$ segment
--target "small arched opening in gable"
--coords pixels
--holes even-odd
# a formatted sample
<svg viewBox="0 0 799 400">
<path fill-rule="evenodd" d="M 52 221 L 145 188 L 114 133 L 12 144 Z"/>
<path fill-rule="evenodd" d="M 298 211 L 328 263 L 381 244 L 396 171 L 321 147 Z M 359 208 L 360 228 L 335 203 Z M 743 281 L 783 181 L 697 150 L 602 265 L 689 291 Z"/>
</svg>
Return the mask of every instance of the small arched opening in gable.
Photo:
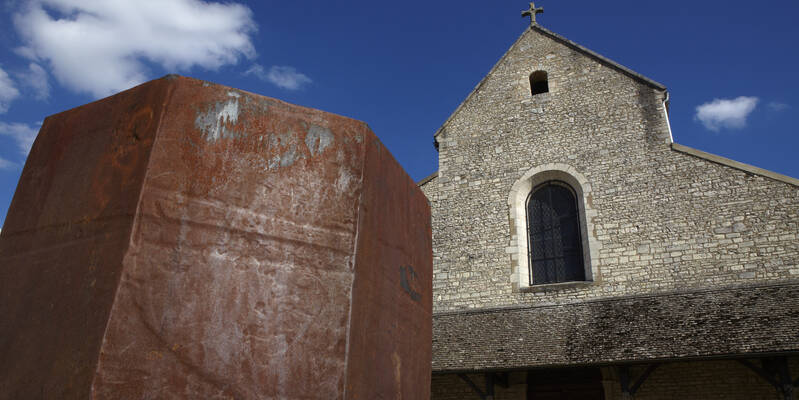
<svg viewBox="0 0 799 400">
<path fill-rule="evenodd" d="M 531 93 L 534 96 L 538 94 L 545 93 L 549 93 L 548 77 L 547 72 L 539 70 L 532 73 L 529 78 L 530 83 Z"/>
</svg>

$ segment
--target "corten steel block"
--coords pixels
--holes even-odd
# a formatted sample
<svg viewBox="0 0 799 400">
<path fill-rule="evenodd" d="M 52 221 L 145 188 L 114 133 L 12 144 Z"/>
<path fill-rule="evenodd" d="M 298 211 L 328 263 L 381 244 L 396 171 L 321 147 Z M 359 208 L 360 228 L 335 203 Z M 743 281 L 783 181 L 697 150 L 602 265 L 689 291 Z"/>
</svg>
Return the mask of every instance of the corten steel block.
<svg viewBox="0 0 799 400">
<path fill-rule="evenodd" d="M 197 80 L 169 76 L 46 119 L 29 156 L 0 237 L 0 399 L 140 399 L 144 398 L 265 399 L 333 399 L 429 399 L 431 370 L 432 259 L 430 213 L 426 198 L 364 123 Z"/>
</svg>

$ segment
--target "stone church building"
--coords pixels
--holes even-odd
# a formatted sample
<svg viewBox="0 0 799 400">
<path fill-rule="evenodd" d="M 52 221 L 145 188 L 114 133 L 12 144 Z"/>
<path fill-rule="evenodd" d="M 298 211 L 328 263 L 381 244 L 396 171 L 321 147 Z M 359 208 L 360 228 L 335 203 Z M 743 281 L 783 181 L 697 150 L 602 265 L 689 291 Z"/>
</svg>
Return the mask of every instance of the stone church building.
<svg viewBox="0 0 799 400">
<path fill-rule="evenodd" d="M 432 399 L 793 399 L 799 391 L 799 220 L 799 180 L 673 143 L 668 120 L 668 94 L 666 87 L 533 23 L 435 134 L 439 160 L 438 172 L 418 183 L 430 201 L 433 221 L 434 295 Z"/>
</svg>

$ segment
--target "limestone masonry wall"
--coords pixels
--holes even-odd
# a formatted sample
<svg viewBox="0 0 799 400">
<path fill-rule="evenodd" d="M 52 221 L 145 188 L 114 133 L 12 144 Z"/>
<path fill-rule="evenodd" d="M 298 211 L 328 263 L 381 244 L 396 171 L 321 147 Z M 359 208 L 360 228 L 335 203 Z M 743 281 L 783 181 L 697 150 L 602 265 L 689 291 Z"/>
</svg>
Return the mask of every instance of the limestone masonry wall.
<svg viewBox="0 0 799 400">
<path fill-rule="evenodd" d="M 612 296 L 647 294 L 667 291 L 799 281 L 799 189 L 793 185 L 672 150 L 663 107 L 664 90 L 623 73 L 535 30 L 528 30 L 439 132 L 439 175 L 421 186 L 432 206 L 434 261 L 434 311 L 565 302 Z M 514 269 L 519 269 L 519 250 L 508 203 L 510 189 L 526 172 L 550 164 L 566 165 L 586 179 L 583 202 L 590 209 L 588 238 L 594 274 L 592 284 L 564 287 L 534 287 L 520 290 Z M 535 69 L 548 71 L 550 92 L 531 97 L 528 78 Z"/>
</svg>

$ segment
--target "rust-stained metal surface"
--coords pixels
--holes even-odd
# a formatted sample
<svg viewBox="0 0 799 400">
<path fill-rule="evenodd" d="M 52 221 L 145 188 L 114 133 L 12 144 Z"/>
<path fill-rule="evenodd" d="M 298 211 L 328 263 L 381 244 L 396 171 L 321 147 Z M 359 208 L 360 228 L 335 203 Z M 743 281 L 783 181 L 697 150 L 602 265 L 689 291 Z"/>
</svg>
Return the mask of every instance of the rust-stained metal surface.
<svg viewBox="0 0 799 400">
<path fill-rule="evenodd" d="M 162 111 L 161 104 L 169 89 L 166 82 L 158 81 L 114 97 L 49 117 L 45 120 L 28 158 L 0 236 L 0 399 L 88 399 L 97 357 L 123 265 L 148 159 Z"/>
<path fill-rule="evenodd" d="M 364 123 L 193 79 L 170 76 L 47 119 L 27 163 L 0 239 L 0 313 L 0 398 L 88 398 L 327 399 L 428 398 L 430 381 L 432 252 L 429 207 L 425 197 Z"/>
</svg>

